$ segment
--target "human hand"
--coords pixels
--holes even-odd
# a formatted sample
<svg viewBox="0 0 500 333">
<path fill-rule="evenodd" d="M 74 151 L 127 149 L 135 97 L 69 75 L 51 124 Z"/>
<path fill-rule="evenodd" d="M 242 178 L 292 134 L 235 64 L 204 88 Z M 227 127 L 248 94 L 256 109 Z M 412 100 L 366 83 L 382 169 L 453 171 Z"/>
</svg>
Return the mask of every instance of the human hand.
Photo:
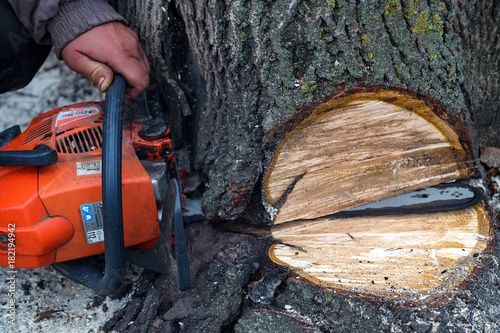
<svg viewBox="0 0 500 333">
<path fill-rule="evenodd" d="M 149 63 L 136 34 L 120 22 L 111 22 L 95 27 L 79 36 L 65 46 L 62 50 L 61 54 L 62 58 L 68 67 L 74 71 L 88 78 L 98 86 L 101 92 L 105 92 L 111 84 L 114 72 L 122 75 L 127 80 L 127 86 L 125 98 L 132 99 L 138 96 L 149 84 Z"/>
</svg>

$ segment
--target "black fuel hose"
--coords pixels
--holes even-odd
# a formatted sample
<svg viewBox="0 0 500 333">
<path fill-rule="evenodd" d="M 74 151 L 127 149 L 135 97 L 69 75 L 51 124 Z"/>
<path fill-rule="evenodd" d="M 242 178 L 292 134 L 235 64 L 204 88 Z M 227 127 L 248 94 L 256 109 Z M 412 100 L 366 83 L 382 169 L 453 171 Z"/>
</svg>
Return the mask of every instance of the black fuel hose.
<svg viewBox="0 0 500 333">
<path fill-rule="evenodd" d="M 105 100 L 103 124 L 102 184 L 104 237 L 105 253 L 105 265 L 104 276 L 98 267 L 81 260 L 75 260 L 54 265 L 59 272 L 78 283 L 82 284 L 104 295 L 116 294 L 123 285 L 125 261 L 124 256 L 124 241 L 122 195 L 122 114 L 126 83 L 125 79 L 120 75 L 115 74 L 113 82 L 108 89 Z"/>
</svg>

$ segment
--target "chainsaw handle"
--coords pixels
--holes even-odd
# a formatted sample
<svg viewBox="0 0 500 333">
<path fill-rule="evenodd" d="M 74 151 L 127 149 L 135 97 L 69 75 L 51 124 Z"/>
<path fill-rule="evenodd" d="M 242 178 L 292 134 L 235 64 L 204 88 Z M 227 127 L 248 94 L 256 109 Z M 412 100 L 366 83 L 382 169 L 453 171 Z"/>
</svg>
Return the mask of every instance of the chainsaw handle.
<svg viewBox="0 0 500 333">
<path fill-rule="evenodd" d="M 33 150 L 28 150 L 0 151 L 0 166 L 47 166 L 55 164 L 58 160 L 58 156 L 56 151 L 51 149 L 47 150 L 43 149 L 37 149 Z"/>
<path fill-rule="evenodd" d="M 109 295 L 116 294 L 124 284 L 124 268 L 125 264 L 122 198 L 122 115 L 126 84 L 125 80 L 121 75 L 115 74 L 113 82 L 107 91 L 104 108 L 103 126 L 102 175 L 103 227 L 104 231 L 105 261 L 105 271 L 103 275 L 100 269 L 91 264 L 85 264 L 80 260 L 76 260 L 55 264 L 57 270 L 71 279 L 92 289 L 101 294 Z"/>
<path fill-rule="evenodd" d="M 0 166 L 47 166 L 55 164 L 57 162 L 58 158 L 57 152 L 44 145 L 39 145 L 33 150 L 14 150 L 0 151 Z M 15 125 L 1 132 L 0 133 L 0 150 L 8 143 L 21 134 L 21 131 L 19 125 Z"/>
<path fill-rule="evenodd" d="M 115 74 L 112 84 L 108 89 L 105 100 L 103 124 L 102 185 L 103 214 L 105 253 L 105 273 L 100 282 L 98 288 L 102 293 L 115 294 L 123 284 L 125 263 L 124 256 L 124 241 L 122 195 L 122 119 L 123 107 L 126 85 L 126 81 L 121 75 Z"/>
</svg>

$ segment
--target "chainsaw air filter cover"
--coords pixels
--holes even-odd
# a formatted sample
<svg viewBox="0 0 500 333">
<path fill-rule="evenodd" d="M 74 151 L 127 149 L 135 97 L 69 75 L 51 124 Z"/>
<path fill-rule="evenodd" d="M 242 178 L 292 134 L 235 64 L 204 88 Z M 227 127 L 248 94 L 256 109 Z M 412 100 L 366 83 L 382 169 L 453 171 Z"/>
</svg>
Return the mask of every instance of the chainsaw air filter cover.
<svg viewBox="0 0 500 333">
<path fill-rule="evenodd" d="M 101 178 L 102 170 L 102 133 L 103 103 L 92 102 L 76 104 L 55 109 L 36 117 L 25 131 L 3 146 L 0 151 L 31 151 L 41 149 L 51 149 L 57 152 L 57 164 L 42 166 L 30 165 L 0 166 L 0 265 L 21 268 L 33 268 L 103 253 L 104 249 Z M 152 143 L 148 141 L 145 147 L 139 135 L 140 125 L 126 122 L 123 129 L 122 160 L 122 179 L 124 230 L 125 247 L 147 243 L 152 245 L 159 236 L 158 214 L 156 201 L 151 180 L 136 154 L 136 149 L 152 151 L 155 146 L 160 151 L 170 147 L 170 138 L 161 137 Z M 146 159 L 163 158 L 158 155 L 147 155 Z"/>
</svg>

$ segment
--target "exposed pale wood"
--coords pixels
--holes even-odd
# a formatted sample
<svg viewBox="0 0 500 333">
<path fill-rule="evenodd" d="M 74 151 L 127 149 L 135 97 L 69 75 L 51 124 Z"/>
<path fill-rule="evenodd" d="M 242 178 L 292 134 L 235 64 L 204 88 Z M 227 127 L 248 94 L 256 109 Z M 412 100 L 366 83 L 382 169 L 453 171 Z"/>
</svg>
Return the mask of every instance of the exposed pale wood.
<svg viewBox="0 0 500 333">
<path fill-rule="evenodd" d="M 491 232 L 490 218 L 481 204 L 472 208 L 463 210 L 428 214 L 413 214 L 341 219 L 317 219 L 313 221 L 296 221 L 272 227 L 272 236 L 284 243 L 272 246 L 269 252 L 271 258 L 277 263 L 288 266 L 302 276 L 313 282 L 345 291 L 377 296 L 414 303 L 429 302 L 446 294 L 463 283 L 481 259 L 481 253 L 488 247 Z"/>
<path fill-rule="evenodd" d="M 272 260 L 279 264 L 285 265 L 310 281 L 347 292 L 417 304 L 428 304 L 463 285 L 479 265 L 482 255 L 491 243 L 492 238 L 491 219 L 483 203 L 468 209 L 441 212 L 349 218 L 334 218 L 326 215 L 437 184 L 469 177 L 477 173 L 468 133 L 460 119 L 452 115 L 433 100 L 399 89 L 385 90 L 360 88 L 349 92 L 340 91 L 314 110 L 306 109 L 269 135 L 270 151 L 276 151 L 263 181 L 263 190 L 268 209 L 276 215 L 271 230 L 272 237 L 282 242 L 271 247 L 269 253 Z"/>
<path fill-rule="evenodd" d="M 448 122 L 436 115 L 427 103 L 394 90 L 363 92 L 332 99 L 320 106 L 288 133 L 280 144 L 266 173 L 263 185 L 265 201 L 280 210 L 274 224 L 301 219 L 318 217 L 444 182 L 468 177 L 471 159 L 461 144 L 459 136 Z"/>
</svg>

